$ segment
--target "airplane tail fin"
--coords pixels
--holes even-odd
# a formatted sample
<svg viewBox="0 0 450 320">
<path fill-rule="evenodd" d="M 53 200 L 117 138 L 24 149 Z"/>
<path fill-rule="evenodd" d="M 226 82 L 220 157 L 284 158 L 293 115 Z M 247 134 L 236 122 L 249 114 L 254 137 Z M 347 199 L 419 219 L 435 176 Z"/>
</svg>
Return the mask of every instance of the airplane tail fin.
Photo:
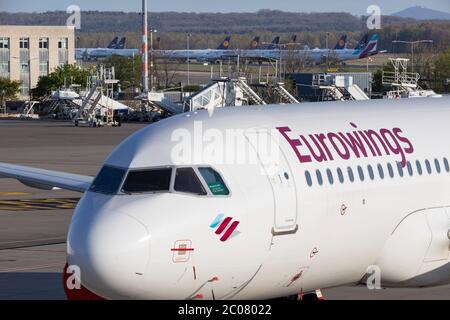
<svg viewBox="0 0 450 320">
<path fill-rule="evenodd" d="M 280 43 L 280 36 L 278 36 L 274 38 L 273 41 L 269 44 L 267 49 L 271 50 L 276 49 L 277 49 Z"/>
<path fill-rule="evenodd" d="M 229 36 L 227 37 L 226 37 L 217 49 L 220 50 L 225 50 L 229 49 L 230 45 L 231 37 Z"/>
<path fill-rule="evenodd" d="M 361 53 L 359 57 L 360 58 L 365 58 L 376 54 L 379 53 L 378 48 L 379 36 L 378 34 L 374 34 L 370 39 L 363 51 Z"/>
<path fill-rule="evenodd" d="M 367 45 L 369 41 L 369 35 L 366 33 L 361 39 L 358 44 L 355 48 L 357 50 L 363 50 Z"/>
<path fill-rule="evenodd" d="M 116 46 L 116 49 L 124 49 L 126 44 L 126 37 L 123 37 Z"/>
<path fill-rule="evenodd" d="M 115 37 L 109 44 L 107 47 L 108 49 L 112 49 L 116 47 L 118 42 L 118 37 Z"/>
<path fill-rule="evenodd" d="M 337 43 L 334 49 L 337 50 L 341 50 L 346 48 L 347 42 L 347 35 L 345 34 L 343 34 Z"/>
<path fill-rule="evenodd" d="M 291 43 L 294 44 L 297 42 L 297 36 L 295 33 L 291 38 Z"/>
<path fill-rule="evenodd" d="M 250 45 L 250 49 L 257 49 L 259 45 L 260 41 L 260 37 L 258 36 L 257 36 L 251 41 Z"/>
</svg>

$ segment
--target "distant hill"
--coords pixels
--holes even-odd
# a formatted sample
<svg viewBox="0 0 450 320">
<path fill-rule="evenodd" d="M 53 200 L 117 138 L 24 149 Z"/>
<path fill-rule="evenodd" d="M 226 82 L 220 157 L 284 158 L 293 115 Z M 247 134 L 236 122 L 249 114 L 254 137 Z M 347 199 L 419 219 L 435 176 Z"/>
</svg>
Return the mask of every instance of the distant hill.
<svg viewBox="0 0 450 320">
<path fill-rule="evenodd" d="M 365 18 L 352 15 L 344 12 L 316 13 L 287 12 L 272 10 L 261 10 L 253 13 L 203 13 L 181 12 L 150 12 L 149 19 L 151 25 L 161 32 L 180 32 L 225 34 L 223 33 L 241 34 L 251 32 L 295 32 L 328 31 L 332 30 L 336 32 L 353 31 L 363 31 L 366 27 Z M 82 11 L 81 32 L 139 32 L 141 20 L 140 14 L 136 12 L 114 12 Z M 69 16 L 66 12 L 56 11 L 41 13 L 9 13 L 0 11 L 0 25 L 63 25 Z M 415 20 L 398 17 L 387 16 L 382 18 L 385 25 L 396 23 L 410 22 Z"/>
<path fill-rule="evenodd" d="M 328 43 L 336 43 L 342 33 L 347 33 L 350 47 L 354 47 L 361 37 L 361 33 L 367 32 L 366 17 L 355 16 L 345 12 L 329 13 L 314 13 L 288 12 L 269 10 L 262 10 L 252 13 L 203 13 L 181 12 L 150 12 L 148 24 L 158 30 L 157 37 L 161 37 L 160 48 L 169 49 L 183 49 L 186 45 L 186 34 L 191 32 L 192 36 L 190 46 L 195 49 L 216 47 L 223 39 L 224 35 L 232 35 L 232 45 L 238 48 L 247 48 L 252 37 L 261 36 L 262 42 L 270 42 L 276 36 L 281 36 L 283 41 L 288 41 L 294 32 L 298 37 L 297 42 L 313 47 L 325 47 L 327 38 L 326 32 L 331 32 Z M 77 45 L 81 47 L 104 47 L 116 36 L 127 37 L 127 48 L 140 48 L 141 16 L 136 12 L 116 12 L 82 11 L 81 30 L 77 30 L 78 41 Z M 382 16 L 382 23 L 383 29 L 370 32 L 377 32 L 380 36 L 380 49 L 398 52 L 410 52 L 410 47 L 406 45 L 393 45 L 391 40 L 400 40 L 411 41 L 419 39 L 430 39 L 434 41 L 433 50 L 446 49 L 450 47 L 450 20 L 425 21 L 395 16 Z M 69 15 L 64 11 L 56 11 L 40 13 L 12 13 L 0 11 L 0 25 L 64 25 Z M 420 46 L 420 48 L 427 48 L 430 46 Z"/>
<path fill-rule="evenodd" d="M 450 20 L 450 13 L 441 11 L 439 11 L 419 6 L 414 6 L 416 7 L 411 7 L 391 15 L 404 18 L 411 18 L 419 20 Z"/>
</svg>

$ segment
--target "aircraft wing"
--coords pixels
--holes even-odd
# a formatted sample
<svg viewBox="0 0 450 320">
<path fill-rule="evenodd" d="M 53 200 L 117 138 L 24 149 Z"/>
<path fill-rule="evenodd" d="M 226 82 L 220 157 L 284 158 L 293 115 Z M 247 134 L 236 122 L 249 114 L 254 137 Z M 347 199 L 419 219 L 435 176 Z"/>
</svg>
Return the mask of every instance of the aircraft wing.
<svg viewBox="0 0 450 320">
<path fill-rule="evenodd" d="M 28 186 L 40 189 L 49 190 L 57 188 L 79 192 L 83 193 L 88 190 L 94 178 L 93 177 L 48 170 L 34 168 L 22 166 L 3 163 L 0 163 L 0 177 L 16 179 Z"/>
</svg>

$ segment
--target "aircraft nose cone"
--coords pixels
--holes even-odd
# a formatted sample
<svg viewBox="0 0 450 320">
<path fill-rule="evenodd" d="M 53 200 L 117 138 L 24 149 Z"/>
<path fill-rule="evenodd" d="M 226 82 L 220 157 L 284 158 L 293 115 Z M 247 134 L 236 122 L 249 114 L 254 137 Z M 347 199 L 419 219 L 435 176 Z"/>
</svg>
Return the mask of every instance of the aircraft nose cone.
<svg viewBox="0 0 450 320">
<path fill-rule="evenodd" d="M 69 232 L 67 248 L 68 264 L 78 266 L 81 272 L 80 279 L 82 285 L 99 296 L 110 299 L 122 299 L 136 297 L 140 284 L 145 273 L 150 255 L 150 235 L 144 224 L 123 212 L 108 211 L 93 215 L 88 215 L 74 219 Z"/>
</svg>

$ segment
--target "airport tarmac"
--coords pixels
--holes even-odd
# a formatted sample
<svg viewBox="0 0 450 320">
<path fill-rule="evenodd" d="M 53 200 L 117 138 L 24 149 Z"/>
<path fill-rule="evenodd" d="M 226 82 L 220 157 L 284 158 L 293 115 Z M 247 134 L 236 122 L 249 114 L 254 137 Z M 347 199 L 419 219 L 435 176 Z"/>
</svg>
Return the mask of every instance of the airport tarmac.
<svg viewBox="0 0 450 320">
<path fill-rule="evenodd" d="M 14 180 L 8 179 L 0 179 L 0 299 L 66 299 L 62 287 L 61 273 L 65 263 L 65 244 L 67 231 L 74 207 L 81 194 L 62 190 L 46 191 L 29 188 Z M 44 121 L 19 121 L 5 120 L 0 122 L 0 162 L 5 162 L 47 169 L 90 175 L 95 175 L 105 159 L 115 146 L 128 136 L 146 125 L 134 123 L 126 124 L 119 128 L 76 128 L 70 122 Z M 342 287 L 323 290 L 325 299 L 450 299 L 450 286 L 418 289 L 393 289 L 369 290 L 363 286 L 357 287 Z"/>
</svg>

